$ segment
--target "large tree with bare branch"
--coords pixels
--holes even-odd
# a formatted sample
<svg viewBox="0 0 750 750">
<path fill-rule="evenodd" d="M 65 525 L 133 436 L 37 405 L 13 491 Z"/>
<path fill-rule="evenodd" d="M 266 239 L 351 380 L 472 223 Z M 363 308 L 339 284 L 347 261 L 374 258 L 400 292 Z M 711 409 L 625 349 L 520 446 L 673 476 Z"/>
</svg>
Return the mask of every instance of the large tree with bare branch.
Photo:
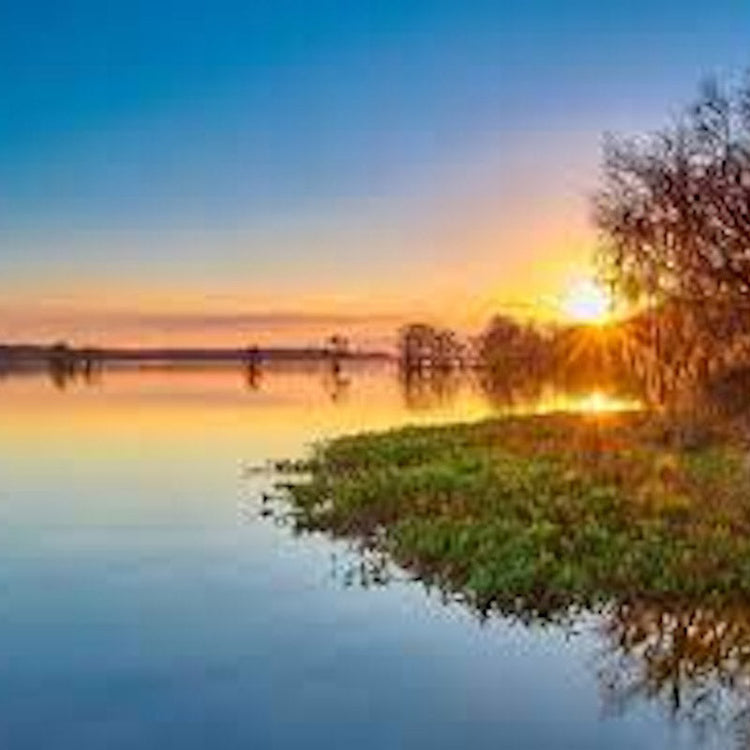
<svg viewBox="0 0 750 750">
<path fill-rule="evenodd" d="M 697 101 L 676 124 L 652 135 L 638 138 L 607 138 L 604 150 L 603 184 L 595 199 L 595 221 L 603 236 L 601 258 L 604 272 L 618 291 L 641 302 L 680 301 L 710 306 L 731 304 L 746 308 L 750 302 L 750 77 L 744 86 L 728 92 L 712 82 L 704 85 Z"/>
<path fill-rule="evenodd" d="M 680 349 L 679 361 L 669 361 L 670 375 L 685 373 L 687 380 L 750 360 L 750 139 L 750 76 L 743 85 L 728 91 L 714 82 L 705 83 L 696 102 L 673 125 L 649 136 L 605 140 L 602 185 L 594 201 L 595 222 L 602 235 L 600 258 L 602 274 L 619 294 L 638 304 L 657 325 L 649 327 L 653 361 L 665 365 L 667 351 Z"/>
</svg>

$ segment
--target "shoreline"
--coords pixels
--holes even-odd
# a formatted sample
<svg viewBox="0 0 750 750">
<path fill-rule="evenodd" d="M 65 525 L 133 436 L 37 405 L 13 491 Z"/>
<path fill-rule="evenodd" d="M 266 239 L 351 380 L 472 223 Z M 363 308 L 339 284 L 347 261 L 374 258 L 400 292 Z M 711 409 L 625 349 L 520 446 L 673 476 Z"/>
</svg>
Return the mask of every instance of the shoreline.
<svg viewBox="0 0 750 750">
<path fill-rule="evenodd" d="M 750 478 L 744 449 L 728 436 L 707 429 L 681 442 L 668 422 L 646 412 L 597 415 L 554 414 L 486 419 L 481 422 L 432 427 L 416 427 L 341 437 L 318 446 L 306 461 L 279 465 L 284 512 L 298 532 L 320 532 L 357 542 L 360 547 L 383 554 L 417 578 L 462 598 L 476 608 L 552 615 L 570 609 L 638 599 L 682 603 L 750 602 Z"/>
<path fill-rule="evenodd" d="M 211 348 L 189 347 L 182 348 L 72 347 L 12 344 L 14 345 L 0 345 L 0 362 L 13 364 L 44 363 L 57 360 L 80 362 L 90 361 L 98 363 L 125 362 L 229 362 L 246 363 L 250 362 L 306 360 L 319 361 L 335 357 L 342 360 L 394 361 L 393 355 L 387 352 L 375 351 L 363 351 L 335 352 L 324 347 L 253 347 Z"/>
</svg>

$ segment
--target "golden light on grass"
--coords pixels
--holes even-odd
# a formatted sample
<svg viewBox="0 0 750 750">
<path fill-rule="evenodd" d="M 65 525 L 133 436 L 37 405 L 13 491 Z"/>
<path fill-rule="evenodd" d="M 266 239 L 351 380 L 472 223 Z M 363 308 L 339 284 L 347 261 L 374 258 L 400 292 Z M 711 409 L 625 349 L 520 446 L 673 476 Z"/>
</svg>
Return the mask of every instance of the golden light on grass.
<svg viewBox="0 0 750 750">
<path fill-rule="evenodd" d="M 561 310 L 566 319 L 575 323 L 591 325 L 604 325 L 610 322 L 612 310 L 612 299 L 605 289 L 590 278 L 583 278 L 575 281 L 569 288 L 562 299 Z"/>
</svg>

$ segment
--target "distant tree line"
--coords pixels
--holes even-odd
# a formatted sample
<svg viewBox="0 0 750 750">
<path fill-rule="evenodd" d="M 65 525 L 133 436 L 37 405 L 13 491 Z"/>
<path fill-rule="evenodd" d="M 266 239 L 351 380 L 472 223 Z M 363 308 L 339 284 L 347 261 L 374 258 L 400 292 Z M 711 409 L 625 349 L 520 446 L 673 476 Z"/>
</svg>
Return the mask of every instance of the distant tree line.
<svg viewBox="0 0 750 750">
<path fill-rule="evenodd" d="M 454 331 L 422 323 L 405 326 L 399 333 L 399 357 L 403 376 L 413 384 L 419 380 L 445 378 L 446 374 L 468 369 L 478 373 L 485 388 L 505 403 L 538 398 L 546 387 L 569 391 L 587 391 L 597 387 L 633 392 L 633 385 L 627 376 L 627 353 L 619 337 L 607 330 L 584 325 L 544 324 L 518 320 L 508 315 L 495 315 L 479 335 L 463 339 Z"/>
</svg>

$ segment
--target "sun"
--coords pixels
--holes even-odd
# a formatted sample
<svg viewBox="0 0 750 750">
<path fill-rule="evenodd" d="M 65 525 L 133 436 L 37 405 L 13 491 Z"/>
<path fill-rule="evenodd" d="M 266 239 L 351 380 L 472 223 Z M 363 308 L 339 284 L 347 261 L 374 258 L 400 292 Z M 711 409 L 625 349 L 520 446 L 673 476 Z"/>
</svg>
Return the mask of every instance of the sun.
<svg viewBox="0 0 750 750">
<path fill-rule="evenodd" d="M 612 309 L 612 299 L 605 289 L 590 278 L 584 278 L 574 282 L 567 291 L 562 302 L 562 311 L 567 319 L 577 323 L 592 325 L 604 325 L 609 321 Z"/>
</svg>

